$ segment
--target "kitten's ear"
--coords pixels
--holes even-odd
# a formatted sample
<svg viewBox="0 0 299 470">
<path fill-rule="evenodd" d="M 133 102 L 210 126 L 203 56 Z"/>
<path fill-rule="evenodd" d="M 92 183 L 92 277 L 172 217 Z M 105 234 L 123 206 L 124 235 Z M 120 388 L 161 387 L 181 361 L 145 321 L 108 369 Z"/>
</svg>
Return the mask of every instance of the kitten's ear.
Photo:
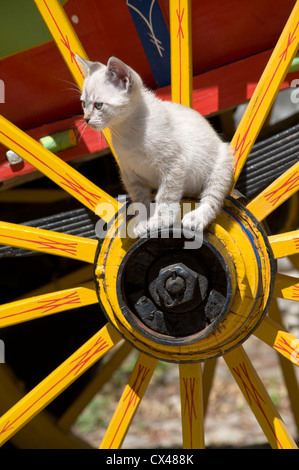
<svg viewBox="0 0 299 470">
<path fill-rule="evenodd" d="M 133 75 L 131 69 L 125 64 L 120 60 L 115 57 L 112 57 L 108 60 L 106 74 L 108 80 L 115 86 L 123 90 L 127 90 L 131 87 L 133 80 Z"/>
<path fill-rule="evenodd" d="M 101 68 L 105 67 L 104 65 L 99 62 L 93 62 L 86 59 L 81 58 L 76 52 L 75 57 L 76 61 L 80 67 L 85 77 L 86 77 L 90 75 L 97 70 L 99 70 Z"/>
</svg>

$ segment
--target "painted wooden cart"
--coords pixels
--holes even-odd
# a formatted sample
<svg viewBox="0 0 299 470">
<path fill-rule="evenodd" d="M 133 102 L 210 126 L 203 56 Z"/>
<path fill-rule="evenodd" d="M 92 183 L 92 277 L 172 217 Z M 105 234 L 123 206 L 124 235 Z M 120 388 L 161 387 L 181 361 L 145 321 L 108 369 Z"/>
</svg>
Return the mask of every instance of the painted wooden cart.
<svg viewBox="0 0 299 470">
<path fill-rule="evenodd" d="M 185 448 L 204 448 L 204 411 L 207 405 L 216 359 L 222 356 L 273 448 L 296 448 L 296 444 L 278 413 L 241 344 L 253 334 L 288 360 L 283 365 L 295 419 L 299 424 L 298 391 L 293 365 L 298 366 L 299 340 L 282 326 L 276 297 L 298 300 L 298 278 L 276 273 L 276 259 L 297 254 L 299 235 L 295 208 L 292 230 L 269 234 L 265 219 L 296 194 L 298 187 L 298 161 L 287 167 L 254 197 L 246 198 L 234 191 L 227 199 L 220 215 L 205 234 L 202 245 L 195 250 L 185 248 L 186 239 L 173 230 L 168 237 L 133 239 L 127 235 L 127 227 L 135 220 L 127 214 L 125 201 L 116 199 L 75 168 L 83 157 L 94 158 L 110 150 L 114 154 L 108 128 L 100 139 L 92 130 L 81 133 L 77 123 L 78 97 L 67 97 L 64 80 L 68 80 L 65 64 L 56 60 L 55 48 L 35 16 L 39 12 L 48 28 L 77 86 L 81 89 L 84 78 L 74 54 L 88 58 L 82 44 L 86 44 L 89 57 L 105 62 L 110 55 L 117 55 L 137 70 L 160 97 L 192 106 L 206 115 L 225 110 L 251 98 L 231 143 L 234 160 L 234 183 L 235 187 L 279 90 L 292 84 L 297 74 L 289 73 L 299 45 L 299 1 L 279 2 L 213 2 L 221 9 L 216 16 L 212 3 L 194 2 L 182 0 L 165 1 L 95 2 L 35 0 L 21 21 L 25 44 L 10 43 L 11 50 L 2 51 L 1 68 L 3 112 L 0 118 L 0 173 L 3 184 L 2 204 L 10 204 L 14 199 L 32 202 L 36 197 L 55 205 L 64 200 L 62 193 L 51 188 L 9 189 L 42 173 L 109 227 L 103 239 L 68 232 L 69 219 L 64 220 L 65 229 L 41 228 L 33 223 L 0 222 L 0 243 L 6 248 L 44 253 L 81 263 L 78 271 L 66 274 L 55 289 L 48 284 L 3 304 L 0 309 L 0 320 L 5 346 L 13 343 L 17 362 L 32 347 L 34 359 L 40 354 L 36 342 L 46 343 L 48 357 L 57 354 L 56 336 L 46 328 L 45 318 L 60 317 L 67 311 L 67 328 L 63 330 L 64 348 L 54 369 L 27 393 L 20 383 L 21 377 L 9 363 L 0 365 L 0 442 L 21 447 L 75 448 L 85 445 L 70 434 L 71 425 L 84 407 L 133 348 L 139 351 L 139 355 L 101 444 L 102 448 L 120 448 L 159 360 L 179 364 L 183 443 Z M 200 302 L 188 310 L 185 303 L 176 312 L 157 304 L 149 281 L 161 282 L 169 277 L 174 263 L 179 263 L 182 277 L 202 276 L 208 281 Z M 72 324 L 90 305 L 96 309 L 95 332 L 85 329 L 89 316 L 81 317 L 77 351 L 66 353 L 69 337 L 73 335 Z M 42 410 L 82 379 L 89 376 L 55 420 Z M 29 324 L 38 324 L 33 337 L 26 333 Z M 26 267 L 19 282 L 27 284 Z M 201 312 L 202 322 L 197 322 L 196 309 Z M 26 34 L 26 28 L 35 28 L 35 34 Z M 30 2 L 19 2 L 20 9 L 28 6 Z M 45 369 L 34 373 L 34 378 L 45 373 Z M 191 208 L 196 201 L 186 199 Z"/>
</svg>

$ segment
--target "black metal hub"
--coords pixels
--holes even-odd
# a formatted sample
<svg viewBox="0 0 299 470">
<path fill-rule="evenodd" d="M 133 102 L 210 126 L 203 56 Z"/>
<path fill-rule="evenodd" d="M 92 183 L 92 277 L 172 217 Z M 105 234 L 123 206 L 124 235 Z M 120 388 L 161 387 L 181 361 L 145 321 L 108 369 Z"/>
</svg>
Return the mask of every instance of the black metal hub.
<svg viewBox="0 0 299 470">
<path fill-rule="evenodd" d="M 183 263 L 179 262 L 168 265 L 168 256 L 161 258 L 154 266 L 150 268 L 149 277 L 149 293 L 156 304 L 160 307 L 174 313 L 182 313 L 187 311 L 200 305 L 206 296 L 208 287 L 208 280 L 202 267 L 198 266 L 196 271 L 187 266 Z M 156 277 L 157 268 L 165 264 L 165 267 L 161 267 Z"/>
<path fill-rule="evenodd" d="M 141 239 L 129 250 L 121 265 L 118 276 L 117 290 L 119 303 L 126 318 L 133 327 L 155 341 L 168 343 L 169 341 L 181 343 L 195 342 L 199 339 L 207 336 L 219 323 L 225 314 L 230 303 L 231 281 L 227 267 L 222 256 L 205 237 L 200 248 L 193 249 L 184 247 L 186 240 L 183 235 L 179 238 L 171 232 L 170 237 L 166 239 L 162 237 L 157 238 Z"/>
</svg>

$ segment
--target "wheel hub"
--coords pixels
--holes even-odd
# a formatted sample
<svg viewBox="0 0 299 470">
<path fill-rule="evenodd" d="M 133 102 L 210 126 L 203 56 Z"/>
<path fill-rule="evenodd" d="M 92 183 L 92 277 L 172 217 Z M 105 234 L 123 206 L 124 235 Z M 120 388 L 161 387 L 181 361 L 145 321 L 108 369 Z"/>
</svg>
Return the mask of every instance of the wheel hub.
<svg viewBox="0 0 299 470">
<path fill-rule="evenodd" d="M 137 241 L 120 236 L 124 226 L 130 222 L 121 214 L 116 224 L 105 239 L 96 261 L 96 277 L 99 299 L 109 319 L 126 339 L 136 347 L 144 352 L 160 359 L 177 362 L 191 362 L 204 360 L 221 355 L 243 342 L 255 329 L 263 317 L 271 299 L 275 272 L 275 263 L 263 228 L 236 198 L 228 198 L 222 213 L 204 236 L 202 246 L 195 249 L 186 246 L 186 240 L 177 229 L 171 230 L 168 238 L 162 233 L 158 238 L 142 238 Z"/>
<path fill-rule="evenodd" d="M 149 283 L 149 290 L 151 295 L 157 305 L 162 306 L 166 309 L 172 311 L 182 312 L 192 305 L 195 307 L 199 305 L 204 299 L 206 297 L 208 285 L 208 279 L 199 265 L 196 272 L 183 263 L 178 262 L 160 269 L 158 276 Z M 151 272 L 150 277 L 154 276 L 155 274 Z"/>
<path fill-rule="evenodd" d="M 206 236 L 200 249 L 185 249 L 186 239 L 182 236 L 181 231 L 171 230 L 168 238 L 164 238 L 164 232 L 160 238 L 148 238 L 139 240 L 128 253 L 118 273 L 117 292 L 121 307 L 132 327 L 156 342 L 166 345 L 170 340 L 175 344 L 190 344 L 206 336 L 216 327 L 227 308 L 226 303 L 231 301 L 232 296 L 227 294 L 232 291 L 232 285 L 233 269 L 229 270 L 225 261 Z"/>
</svg>

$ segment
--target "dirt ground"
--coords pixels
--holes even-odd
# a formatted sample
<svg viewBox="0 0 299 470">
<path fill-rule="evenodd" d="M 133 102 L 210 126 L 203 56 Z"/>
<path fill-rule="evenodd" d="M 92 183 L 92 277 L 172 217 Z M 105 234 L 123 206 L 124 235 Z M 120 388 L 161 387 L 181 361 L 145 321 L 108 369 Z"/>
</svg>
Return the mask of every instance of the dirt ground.
<svg viewBox="0 0 299 470">
<path fill-rule="evenodd" d="M 170 449 L 182 447 L 181 421 L 181 410 L 179 386 L 179 373 L 177 364 L 159 363 L 123 444 L 123 449 L 156 449 L 163 448 Z M 205 447 L 220 448 L 230 447 L 237 448 L 268 446 L 265 436 L 233 378 L 223 359 L 219 357 L 217 364 L 207 412 L 205 419 Z M 115 373 L 113 378 L 92 401 L 80 416 L 73 431 L 94 446 L 98 447 L 105 433 L 108 424 L 137 357 L 135 351 L 124 363 L 121 369 Z M 247 353 L 292 436 L 296 439 L 297 432 L 292 413 L 287 392 L 276 352 L 252 335 L 243 345 Z M 299 303 L 282 300 L 280 305 L 284 318 L 292 333 L 298 336 L 299 314 Z M 279 270 L 292 275 L 298 275 L 290 264 L 283 262 Z"/>
</svg>

